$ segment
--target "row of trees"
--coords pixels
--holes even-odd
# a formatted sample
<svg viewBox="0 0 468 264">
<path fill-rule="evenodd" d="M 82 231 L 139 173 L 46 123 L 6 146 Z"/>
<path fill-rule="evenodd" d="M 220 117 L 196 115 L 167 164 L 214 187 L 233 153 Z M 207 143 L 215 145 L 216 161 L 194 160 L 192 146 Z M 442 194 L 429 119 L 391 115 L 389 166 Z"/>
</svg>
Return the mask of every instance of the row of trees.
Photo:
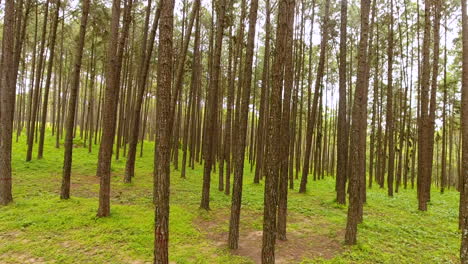
<svg viewBox="0 0 468 264">
<path fill-rule="evenodd" d="M 4 0 L 0 85 L 0 204 L 7 205 L 12 201 L 11 162 L 12 141 L 25 134 L 27 145 L 26 161 L 31 161 L 37 144 L 37 159 L 47 158 L 43 150 L 47 133 L 53 134 L 58 149 L 63 139 L 64 159 L 61 199 L 70 198 L 73 150 L 79 144 L 91 151 L 99 144 L 99 152 L 96 175 L 100 178 L 98 217 L 110 216 L 111 159 L 127 158 L 123 181 L 130 183 L 134 175 L 139 143 L 141 156 L 145 140 L 154 140 L 155 263 L 168 263 L 170 166 L 181 170 L 181 177 L 189 177 L 187 170 L 199 163 L 204 165 L 200 207 L 209 211 L 212 173 L 217 171 L 219 185 L 217 189 L 232 197 L 228 245 L 232 250 L 238 247 L 244 167 L 255 170 L 253 182 L 265 181 L 262 263 L 275 263 L 275 239 L 286 240 L 288 191 L 298 187 L 300 194 L 307 191 L 309 175 L 316 181 L 330 175 L 336 178 L 336 203 L 345 204 L 349 193 L 349 201 L 345 240 L 348 245 L 356 244 L 358 223 L 362 222 L 367 189 L 376 185 L 387 189 L 388 195 L 416 185 L 419 211 L 427 211 L 431 188 L 435 184 L 443 193 L 446 188 L 456 188 L 460 193 L 460 227 L 462 231 L 461 260 L 468 264 L 468 119 L 468 28 L 466 1 L 408 0 L 363 0 L 357 2 L 321 0 L 279 0 L 275 2 L 252 0 L 215 0 L 210 4 L 200 1 L 154 1 L 113 0 L 111 8 L 99 0 L 82 0 L 79 7 L 62 0 Z"/>
</svg>

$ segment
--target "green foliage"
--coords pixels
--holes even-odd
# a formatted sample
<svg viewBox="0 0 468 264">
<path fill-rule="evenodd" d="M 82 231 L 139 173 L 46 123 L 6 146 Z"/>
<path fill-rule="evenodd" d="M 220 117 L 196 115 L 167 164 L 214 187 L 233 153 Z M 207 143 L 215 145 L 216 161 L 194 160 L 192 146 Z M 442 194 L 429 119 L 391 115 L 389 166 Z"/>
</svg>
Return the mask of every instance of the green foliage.
<svg viewBox="0 0 468 264">
<path fill-rule="evenodd" d="M 143 263 L 152 261 L 154 215 L 152 201 L 153 144 L 145 142 L 144 157 L 137 160 L 135 177 L 132 184 L 123 184 L 124 160 L 113 161 L 111 218 L 95 218 L 98 202 L 99 179 L 95 177 L 97 154 L 97 145 L 91 155 L 78 139 L 75 143 L 72 181 L 71 200 L 59 200 L 63 149 L 54 149 L 54 138 L 47 137 L 44 159 L 25 163 L 25 139 L 21 137 L 19 143 L 14 144 L 14 204 L 0 208 L 0 263 L 25 263 L 32 259 L 49 263 Z M 347 207 L 335 204 L 334 181 L 332 177 L 310 183 L 309 193 L 300 195 L 296 190 L 289 192 L 289 216 L 288 231 L 314 246 L 321 246 L 316 237 L 321 237 L 336 243 L 339 248 L 331 259 L 320 258 L 304 259 L 302 263 L 458 263 L 459 234 L 457 227 L 458 192 L 449 190 L 443 195 L 434 189 L 428 213 L 417 211 L 416 190 L 402 190 L 392 198 L 387 197 L 386 191 L 375 188 L 368 191 L 368 202 L 365 207 L 364 223 L 359 226 L 358 245 L 349 248 L 342 244 L 346 219 Z M 232 254 L 226 247 L 211 239 L 197 221 L 218 221 L 220 232 L 228 231 L 228 218 L 231 202 L 230 197 L 217 190 L 217 173 L 212 175 L 211 203 L 212 211 L 208 212 L 198 209 L 201 191 L 203 166 L 197 165 L 195 170 L 187 169 L 187 179 L 181 179 L 179 171 L 172 171 L 171 178 L 170 258 L 174 263 L 251 263 L 250 259 Z M 246 168 L 244 183 L 243 204 L 241 218 L 242 225 L 254 230 L 262 230 L 263 185 L 253 185 L 253 174 Z M 224 218 L 219 218 L 220 212 Z"/>
</svg>

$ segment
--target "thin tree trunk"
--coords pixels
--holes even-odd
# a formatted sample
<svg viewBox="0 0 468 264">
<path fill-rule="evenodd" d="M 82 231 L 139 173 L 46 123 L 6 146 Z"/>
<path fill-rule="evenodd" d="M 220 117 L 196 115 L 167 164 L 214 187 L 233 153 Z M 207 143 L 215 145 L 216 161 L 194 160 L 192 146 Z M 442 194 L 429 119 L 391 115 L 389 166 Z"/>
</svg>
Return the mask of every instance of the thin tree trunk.
<svg viewBox="0 0 468 264">
<path fill-rule="evenodd" d="M 329 37 L 328 29 L 329 19 L 330 5 L 330 1 L 326 0 L 325 5 L 325 11 L 323 19 L 322 32 L 322 39 L 320 47 L 320 55 L 319 62 L 317 70 L 317 78 L 315 84 L 314 97 L 311 110 L 308 117 L 306 140 L 306 147 L 304 155 L 304 162 L 303 166 L 301 182 L 299 192 L 304 193 L 306 192 L 307 178 L 308 177 L 311 152 L 312 148 L 312 138 L 315 127 L 319 96 L 322 85 L 324 73 L 326 52 L 327 45 Z"/>
<path fill-rule="evenodd" d="M 110 215 L 110 186 L 112 154 L 116 127 L 117 107 L 119 98 L 121 69 L 123 56 L 123 52 L 125 48 L 130 20 L 130 13 L 132 4 L 132 0 L 128 0 L 125 4 L 124 17 L 124 23 L 120 38 L 119 35 L 120 0 L 113 0 L 111 25 L 110 40 L 107 52 L 108 59 L 107 66 L 105 95 L 104 96 L 102 130 L 102 138 L 99 151 L 97 174 L 100 179 L 99 206 L 97 216 L 106 217 Z"/>
<path fill-rule="evenodd" d="M 337 195 L 336 198 L 338 204 L 346 204 L 346 183 L 348 144 L 348 130 L 346 114 L 347 107 L 346 102 L 347 102 L 346 91 L 346 82 L 347 78 L 346 75 L 347 71 L 346 67 L 347 49 L 347 0 L 341 0 L 341 16 L 340 39 L 339 71 L 339 99 L 338 126 L 337 161 L 336 188 Z"/>
<path fill-rule="evenodd" d="M 186 178 L 186 168 L 187 152 L 189 141 L 189 132 L 191 127 L 193 126 L 195 106 L 194 103 L 195 101 L 196 91 L 200 85 L 200 77 L 199 70 L 201 66 L 200 65 L 200 17 L 198 9 L 197 9 L 195 14 L 196 20 L 194 51 L 191 86 L 190 87 L 189 98 L 187 106 L 188 109 L 185 120 L 183 142 L 183 153 L 181 175 L 182 178 Z M 199 1 L 197 1 L 196 5 L 200 5 Z"/>
<path fill-rule="evenodd" d="M 360 208 L 362 204 L 361 190 L 362 186 L 361 182 L 366 170 L 366 143 L 367 107 L 367 82 L 368 80 L 366 75 L 368 47 L 369 29 L 370 0 L 361 0 L 361 27 L 360 40 L 358 52 L 358 70 L 352 115 L 352 123 L 350 132 L 351 142 L 351 154 L 350 171 L 349 186 L 349 202 L 347 222 L 345 237 L 345 243 L 349 245 L 353 245 L 357 243 L 357 226 L 360 216 Z"/>
<path fill-rule="evenodd" d="M 130 182 L 134 175 L 136 152 L 140 127 L 141 111 L 144 95 L 146 88 L 150 62 L 154 45 L 155 38 L 161 11 L 161 7 L 159 3 L 154 19 L 149 39 L 143 36 L 143 43 L 145 43 L 142 48 L 144 51 L 140 58 L 139 73 L 137 82 L 138 90 L 132 120 L 132 124 L 129 137 L 129 142 L 127 159 L 126 163 L 124 181 L 126 182 Z M 149 14 L 150 10 L 147 10 L 147 20 L 149 20 Z"/>
<path fill-rule="evenodd" d="M 430 30 L 431 22 L 430 14 L 431 4 L 431 0 L 425 0 L 425 12 L 424 35 L 422 51 L 422 69 L 421 67 L 422 74 L 420 80 L 421 85 L 420 98 L 420 110 L 418 128 L 418 162 L 417 185 L 418 205 L 418 209 L 422 211 L 427 211 L 427 202 L 425 192 L 429 180 L 427 158 L 426 147 L 429 142 L 428 136 L 430 127 L 429 120 L 429 101 L 430 79 L 430 64 L 429 59 L 430 53 L 429 49 L 431 38 Z"/>
<path fill-rule="evenodd" d="M 249 103 L 252 78 L 252 70 L 254 50 L 256 27 L 258 4 L 258 0 L 252 0 L 250 6 L 249 21 L 249 25 L 246 54 L 246 59 L 243 72 L 244 76 L 242 86 L 242 95 L 240 108 L 239 125 L 240 132 L 236 144 L 235 166 L 233 188 L 231 207 L 231 212 L 228 244 L 230 249 L 237 249 L 238 247 L 240 216 L 242 193 L 243 177 L 245 153 L 247 130 Z"/>
<path fill-rule="evenodd" d="M 28 138 L 28 144 L 26 157 L 26 161 L 31 161 L 32 157 L 32 152 L 34 143 L 35 127 L 39 105 L 41 79 L 44 61 L 45 56 L 44 55 L 45 50 L 48 13 L 49 5 L 49 0 L 46 0 L 44 11 L 44 18 L 40 45 L 38 57 L 39 56 L 38 64 L 36 67 L 36 71 L 34 87 L 33 93 L 31 114 L 30 127 Z"/>
<path fill-rule="evenodd" d="M 210 190 L 211 172 L 213 165 L 213 161 L 215 161 L 215 145 L 212 138 L 216 133 L 218 109 L 217 110 L 219 87 L 219 82 L 221 67 L 221 59 L 222 43 L 225 20 L 226 4 L 225 0 L 220 0 L 218 3 L 218 12 L 216 36 L 216 41 L 213 53 L 213 64 L 211 74 L 210 82 L 209 84 L 208 108 L 206 120 L 206 135 L 204 135 L 204 160 L 205 158 L 202 194 L 200 208 L 207 210 L 210 210 L 209 202 Z"/>
<path fill-rule="evenodd" d="M 265 37 L 263 65 L 263 70 L 262 75 L 260 107 L 258 131 L 257 133 L 258 137 L 257 145 L 256 166 L 255 170 L 254 183 L 258 184 L 263 173 L 264 163 L 264 154 L 266 150 L 264 142 L 266 138 L 266 132 L 268 125 L 268 118 L 267 120 L 269 89 L 268 85 L 269 83 L 269 75 L 270 45 L 270 36 L 271 32 L 270 17 L 270 1 L 266 0 L 265 3 L 266 14 L 265 23 Z"/>
<path fill-rule="evenodd" d="M 386 129 L 386 136 L 388 143 L 388 164 L 387 181 L 388 195 L 393 197 L 393 189 L 395 158 L 394 130 L 394 120 L 393 113 L 394 115 L 393 102 L 393 52 L 394 46 L 393 13 L 393 0 L 391 0 L 390 7 L 390 19 L 388 41 L 388 68 L 387 72 L 388 74 L 387 81 L 388 79 L 387 90 Z"/>
<path fill-rule="evenodd" d="M 60 5 L 61 4 L 60 0 L 57 0 L 56 4 L 56 8 L 53 22 L 52 26 L 52 30 L 49 48 L 50 52 L 48 66 L 43 103 L 42 112 L 42 116 L 40 132 L 40 138 L 38 148 L 38 159 L 42 159 L 43 155 L 44 143 L 45 132 L 47 116 L 49 94 L 52 74 L 55 51 L 57 30 L 59 17 Z"/>
<path fill-rule="evenodd" d="M 75 115 L 79 85 L 80 85 L 80 73 L 82 61 L 88 17 L 90 6 L 90 0 L 84 0 L 82 3 L 82 13 L 79 36 L 76 48 L 76 55 L 75 55 L 73 72 L 68 110 L 66 125 L 66 133 L 64 145 L 65 150 L 64 153 L 64 160 L 61 191 L 61 199 L 68 199 L 70 196 L 70 188 L 71 168 L 72 162 L 73 140 L 73 131 L 75 119 Z"/>
</svg>

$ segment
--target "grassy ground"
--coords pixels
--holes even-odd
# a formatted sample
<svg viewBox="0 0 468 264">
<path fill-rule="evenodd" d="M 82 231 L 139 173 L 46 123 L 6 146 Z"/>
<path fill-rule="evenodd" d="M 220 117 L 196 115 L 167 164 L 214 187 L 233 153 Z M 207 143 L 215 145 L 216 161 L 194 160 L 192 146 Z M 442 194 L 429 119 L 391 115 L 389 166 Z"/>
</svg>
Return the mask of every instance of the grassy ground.
<svg viewBox="0 0 468 264">
<path fill-rule="evenodd" d="M 47 139 L 44 160 L 24 161 L 26 146 L 23 138 L 14 145 L 14 204 L 0 208 L 0 263 L 146 263 L 152 261 L 153 239 L 152 174 L 153 160 L 153 145 L 146 142 L 144 157 L 137 160 L 136 175 L 132 184 L 124 184 L 122 180 L 125 163 L 124 159 L 113 162 L 111 217 L 102 219 L 95 218 L 98 202 L 99 181 L 95 176 L 97 156 L 97 146 L 90 155 L 77 140 L 73 159 L 72 198 L 64 202 L 59 199 L 63 150 L 54 148 L 53 137 Z M 403 190 L 392 198 L 387 197 L 385 191 L 375 188 L 368 191 L 368 202 L 365 208 L 365 222 L 359 226 L 358 246 L 349 247 L 342 245 L 346 216 L 346 207 L 338 206 L 334 201 L 334 180 L 330 177 L 324 180 L 309 183 L 309 193 L 299 195 L 296 190 L 289 192 L 288 242 L 278 242 L 277 260 L 281 263 L 458 263 L 459 236 L 457 225 L 458 194 L 454 191 L 449 191 L 442 195 L 434 189 L 429 212 L 417 212 L 416 194 L 414 190 Z M 170 256 L 171 263 L 251 263 L 259 261 L 261 241 L 263 202 L 263 185 L 252 184 L 253 176 L 247 168 L 245 173 L 241 230 L 240 250 L 230 251 L 226 247 L 230 202 L 230 198 L 217 190 L 217 173 L 212 176 L 211 202 L 212 210 L 208 212 L 198 209 L 201 190 L 202 167 L 198 166 L 193 170 L 189 169 L 186 180 L 180 178 L 180 172 L 174 170 L 171 176 Z"/>
</svg>

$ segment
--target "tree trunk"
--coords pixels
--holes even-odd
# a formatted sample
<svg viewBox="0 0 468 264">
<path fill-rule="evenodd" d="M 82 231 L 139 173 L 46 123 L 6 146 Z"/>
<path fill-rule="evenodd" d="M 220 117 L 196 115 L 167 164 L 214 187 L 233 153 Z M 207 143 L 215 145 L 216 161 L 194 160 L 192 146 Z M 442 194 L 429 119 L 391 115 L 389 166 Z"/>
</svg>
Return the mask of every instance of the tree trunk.
<svg viewBox="0 0 468 264">
<path fill-rule="evenodd" d="M 250 4 L 249 25 L 246 54 L 243 74 L 244 76 L 242 86 L 242 94 L 239 119 L 239 132 L 237 146 L 236 148 L 234 177 L 232 198 L 231 207 L 231 213 L 229 229 L 229 248 L 234 249 L 238 248 L 239 231 L 241 202 L 242 196 L 243 174 L 244 168 L 245 153 L 247 130 L 249 103 L 252 78 L 252 70 L 254 50 L 256 27 L 258 4 L 258 0 L 252 0 Z"/>
<path fill-rule="evenodd" d="M 170 183 L 170 129 L 171 125 L 170 120 L 171 89 L 172 73 L 173 20 L 174 4 L 173 0 L 161 0 L 160 4 L 161 8 L 161 24 L 159 36 L 158 61 L 157 72 L 157 104 L 156 113 L 158 126 L 156 138 L 154 163 L 154 175 L 156 192 L 154 193 L 155 207 L 155 229 L 154 252 L 154 263 L 161 264 L 165 264 L 169 263 L 168 256 L 169 222 L 169 197 L 170 193 L 169 189 Z"/>
<path fill-rule="evenodd" d="M 46 0 L 44 11 L 44 18 L 40 45 L 38 57 L 39 56 L 38 64 L 36 67 L 35 80 L 33 93 L 31 114 L 30 123 L 30 129 L 28 133 L 28 144 L 26 157 L 26 161 L 31 161 L 32 157 L 32 152 L 34 143 L 35 127 L 39 105 L 41 83 L 41 79 L 44 61 L 45 56 L 44 55 L 45 50 L 48 13 L 49 5 L 49 0 Z"/>
<path fill-rule="evenodd" d="M 207 210 L 210 209 L 209 204 L 211 172 L 213 165 L 213 161 L 215 161 L 215 148 L 212 137 L 216 135 L 217 119 L 218 111 L 217 107 L 218 103 L 219 82 L 221 67 L 221 57 L 223 33 L 224 31 L 226 4 L 225 0 L 220 0 L 218 3 L 218 17 L 216 35 L 216 41 L 213 53 L 213 63 L 209 85 L 208 102 L 207 106 L 208 108 L 206 120 L 206 135 L 204 135 L 204 155 L 205 162 L 204 166 L 203 183 L 202 196 L 200 208 Z"/>
<path fill-rule="evenodd" d="M 74 64 L 70 94 L 66 124 L 66 133 L 64 145 L 64 160 L 61 191 L 61 199 L 68 199 L 70 196 L 70 188 L 71 168 L 72 162 L 73 140 L 73 133 L 78 93 L 80 82 L 80 75 L 86 31 L 89 10 L 90 8 L 90 0 L 84 0 L 82 3 L 82 13 L 79 36 L 76 48 L 76 53 L 74 61 Z"/>
<path fill-rule="evenodd" d="M 304 155 L 304 162 L 303 166 L 301 182 L 299 192 L 304 193 L 306 192 L 307 178 L 308 177 L 311 152 L 312 148 L 312 140 L 313 132 L 315 127 L 319 96 L 322 85 L 324 73 L 326 52 L 329 35 L 328 31 L 329 23 L 330 1 L 326 0 L 325 5 L 325 11 L 323 19 L 322 32 L 322 39 L 320 49 L 320 55 L 319 62 L 317 70 L 317 78 L 315 84 L 314 97 L 311 110 L 308 117 L 306 140 L 306 147 Z"/>
<path fill-rule="evenodd" d="M 347 0 L 341 0 L 341 16 L 340 39 L 339 71 L 339 99 L 338 126 L 337 161 L 336 190 L 337 194 L 336 199 L 338 204 L 346 204 L 346 183 L 348 144 L 348 130 L 346 114 L 347 107 L 346 102 L 347 102 L 346 91 L 346 75 L 347 71 L 346 66 L 347 52 Z"/>
<path fill-rule="evenodd" d="M 124 179 L 125 182 L 130 182 L 134 175 L 134 171 L 139 132 L 140 128 L 141 111 L 148 75 L 150 62 L 154 45 L 155 38 L 161 11 L 160 4 L 158 4 L 149 39 L 143 36 L 143 43 L 145 43 L 141 49 L 145 51 L 141 55 L 139 69 L 139 73 L 137 83 L 138 89 L 132 120 L 133 122 L 130 130 L 128 151 Z M 149 19 L 149 15 L 147 15 L 147 19 Z"/>
<path fill-rule="evenodd" d="M 357 241 L 357 225 L 359 221 L 360 208 L 362 201 L 361 192 L 362 184 L 361 182 L 366 170 L 366 153 L 367 99 L 367 78 L 366 73 L 368 48 L 369 26 L 370 0 L 361 0 L 361 27 L 360 40 L 358 52 L 358 72 L 352 114 L 352 123 L 350 132 L 351 138 L 351 154 L 350 168 L 349 189 L 349 202 L 347 222 L 345 237 L 345 243 L 349 245 L 354 245 Z"/>
<path fill-rule="evenodd" d="M 394 112 L 393 105 L 393 55 L 394 43 L 393 16 L 393 0 L 391 0 L 390 9 L 390 19 L 388 41 L 388 74 L 387 81 L 388 79 L 387 90 L 387 98 L 386 121 L 386 136 L 388 143 L 388 162 L 387 181 L 388 195 L 393 197 L 393 189 L 395 158 L 394 130 L 394 120 L 393 116 Z"/>
<path fill-rule="evenodd" d="M 40 132 L 40 137 L 38 149 L 38 159 L 42 159 L 43 155 L 44 141 L 47 116 L 49 94 L 53 67 L 53 61 L 54 63 L 56 37 L 58 24 L 60 7 L 60 0 L 57 0 L 55 13 L 53 22 L 52 27 L 52 33 L 49 46 L 50 51 L 46 81 L 45 88 L 42 111 L 42 116 Z"/>
<path fill-rule="evenodd" d="M 254 183 L 259 183 L 262 176 L 264 165 L 264 154 L 266 150 L 264 142 L 266 138 L 266 132 L 268 125 L 267 113 L 268 111 L 268 105 L 269 88 L 268 86 L 269 80 L 270 40 L 271 28 L 270 21 L 270 0 L 265 0 L 265 9 L 266 14 L 265 23 L 265 36 L 263 66 L 261 89 L 260 110 L 259 114 L 258 129 L 257 133 L 258 137 L 257 143 L 256 166 L 255 170 Z"/>
<path fill-rule="evenodd" d="M 429 144 L 429 134 L 430 124 L 428 111 L 429 105 L 430 75 L 430 61 L 429 63 L 431 34 L 430 33 L 431 20 L 430 16 L 431 2 L 430 0 L 425 0 L 425 12 L 424 35 L 422 51 L 422 69 L 421 67 L 422 74 L 420 80 L 421 85 L 420 94 L 420 111 L 418 127 L 418 162 L 417 185 L 418 205 L 418 209 L 422 211 L 427 211 L 427 203 L 425 191 L 426 191 L 426 186 L 430 177 L 428 176 L 429 170 L 427 160 L 427 144 Z"/>
<path fill-rule="evenodd" d="M 0 134 L 0 205 L 6 205 L 13 201 L 12 194 L 12 178 L 11 163 L 12 141 L 13 118 L 15 105 L 16 87 L 15 76 L 14 57 L 15 53 L 14 46 L 14 38 L 10 37 L 14 35 L 15 15 L 15 4 L 14 0 L 6 0 L 5 3 L 3 33 L 3 41 L 0 65 L 2 68 L 2 72 L 0 75 Z"/>
<path fill-rule="evenodd" d="M 278 183 L 280 167 L 280 146 L 278 143 L 280 139 L 281 119 L 281 109 L 282 75 L 284 69 L 286 46 L 286 39 L 288 35 L 288 7 L 294 7 L 294 0 L 280 0 L 278 8 L 277 37 L 276 35 L 276 52 L 272 66 L 272 81 L 270 101 L 270 106 L 267 137 L 267 147 L 265 161 L 265 168 L 266 176 L 264 198 L 263 242 L 262 247 L 262 263 L 267 264 L 271 264 L 275 263 L 275 253 L 276 231 L 277 230 L 276 221 Z"/>
<path fill-rule="evenodd" d="M 181 175 L 182 178 L 186 178 L 186 169 L 187 155 L 189 140 L 189 132 L 193 125 L 194 118 L 196 90 L 199 89 L 200 83 L 200 76 L 199 72 L 200 64 L 200 23 L 199 12 L 197 8 L 195 16 L 197 18 L 196 23 L 195 35 L 194 46 L 194 52 L 192 73 L 191 84 L 190 88 L 188 104 L 187 105 L 188 109 L 185 120 L 184 130 L 183 149 L 183 153 Z M 200 5 L 197 0 L 196 5 Z M 191 30 L 191 27 L 188 28 Z"/>
<path fill-rule="evenodd" d="M 102 138 L 99 151 L 98 162 L 97 175 L 100 179 L 99 205 L 97 217 L 106 217 L 110 215 L 110 192 L 111 164 L 116 125 L 117 110 L 120 88 L 120 79 L 122 62 L 130 21 L 130 16 L 132 4 L 132 0 L 128 0 L 125 4 L 123 29 L 119 38 L 120 1 L 121 0 L 113 0 L 110 39 L 107 52 L 108 59 L 107 66 L 105 95 L 104 96 L 102 128 Z"/>
<path fill-rule="evenodd" d="M 286 235 L 287 211 L 288 181 L 288 176 L 290 133 L 290 125 L 291 96 L 294 78 L 293 49 L 294 21 L 295 1 L 289 1 L 287 9 L 287 33 L 285 42 L 284 59 L 284 70 L 282 79 L 284 80 L 284 84 L 282 106 L 282 110 L 280 138 L 280 167 L 278 205 L 278 212 L 277 225 L 278 239 L 283 241 L 287 240 Z"/>
<path fill-rule="evenodd" d="M 462 231 L 462 238 L 460 254 L 461 263 L 465 264 L 468 263 L 468 216 L 466 212 L 468 212 L 468 199 L 467 195 L 468 185 L 468 25 L 467 4 L 465 0 L 462 0 L 462 24 L 463 46 L 463 56 L 462 79 L 462 108 L 461 119 L 462 145 L 462 156 L 460 164 L 462 165 L 461 171 L 462 189 L 460 193 L 460 201 L 462 210 L 460 211 Z"/>
</svg>

